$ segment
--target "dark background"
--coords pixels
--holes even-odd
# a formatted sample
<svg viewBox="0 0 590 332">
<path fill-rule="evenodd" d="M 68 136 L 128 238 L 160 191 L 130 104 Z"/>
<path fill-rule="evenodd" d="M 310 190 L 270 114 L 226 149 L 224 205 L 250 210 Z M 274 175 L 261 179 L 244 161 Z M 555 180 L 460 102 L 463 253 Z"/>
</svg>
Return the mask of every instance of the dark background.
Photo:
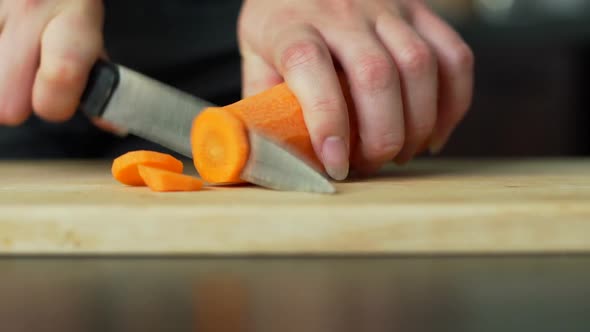
<svg viewBox="0 0 590 332">
<path fill-rule="evenodd" d="M 456 27 L 473 49 L 476 57 L 476 73 L 475 94 L 472 109 L 456 132 L 443 154 L 455 156 L 590 156 L 590 117 L 585 93 L 587 89 L 590 59 L 590 1 L 580 0 L 430 0 L 434 7 Z"/>
</svg>

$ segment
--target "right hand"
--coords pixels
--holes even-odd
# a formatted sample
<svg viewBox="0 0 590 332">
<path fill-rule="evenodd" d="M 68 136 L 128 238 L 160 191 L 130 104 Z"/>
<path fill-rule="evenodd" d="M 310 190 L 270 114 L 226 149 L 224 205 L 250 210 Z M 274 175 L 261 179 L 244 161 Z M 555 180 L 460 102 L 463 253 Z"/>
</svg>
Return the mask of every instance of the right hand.
<svg viewBox="0 0 590 332">
<path fill-rule="evenodd" d="M 2 0 L 0 4 L 0 125 L 18 125 L 24 122 L 33 112 L 44 120 L 55 122 L 66 121 L 74 115 L 85 87 L 89 72 L 96 61 L 103 53 L 103 23 L 104 9 L 102 0 Z"/>
</svg>

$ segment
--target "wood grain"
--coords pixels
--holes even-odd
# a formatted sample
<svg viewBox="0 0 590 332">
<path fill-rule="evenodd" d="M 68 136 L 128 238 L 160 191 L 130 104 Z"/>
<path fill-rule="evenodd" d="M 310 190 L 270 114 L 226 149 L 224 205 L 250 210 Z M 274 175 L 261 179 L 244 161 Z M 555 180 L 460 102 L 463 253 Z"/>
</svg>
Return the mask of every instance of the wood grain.
<svg viewBox="0 0 590 332">
<path fill-rule="evenodd" d="M 335 185 L 340 193 L 332 196 L 298 193 L 277 192 L 253 187 L 223 188 L 191 193 L 153 193 L 145 188 L 131 188 L 120 185 L 111 178 L 109 162 L 84 161 L 42 162 L 0 162 L 0 254 L 333 254 L 418 253 L 437 254 L 460 253 L 473 254 L 590 252 L 590 159 L 513 160 L 447 160 L 417 161 L 406 167 L 391 166 L 372 179 L 357 179 Z"/>
</svg>

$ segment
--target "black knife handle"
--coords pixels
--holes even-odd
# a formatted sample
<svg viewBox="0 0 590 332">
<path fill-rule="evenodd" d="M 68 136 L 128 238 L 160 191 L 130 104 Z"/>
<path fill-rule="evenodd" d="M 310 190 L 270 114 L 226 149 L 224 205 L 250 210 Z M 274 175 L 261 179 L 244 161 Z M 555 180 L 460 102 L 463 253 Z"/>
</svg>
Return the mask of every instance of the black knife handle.
<svg viewBox="0 0 590 332">
<path fill-rule="evenodd" d="M 117 86 L 118 86 L 120 77 L 118 67 L 114 64 L 104 60 L 98 60 L 90 71 L 87 84 L 79 105 L 79 111 L 91 117 L 101 117 Z"/>
</svg>

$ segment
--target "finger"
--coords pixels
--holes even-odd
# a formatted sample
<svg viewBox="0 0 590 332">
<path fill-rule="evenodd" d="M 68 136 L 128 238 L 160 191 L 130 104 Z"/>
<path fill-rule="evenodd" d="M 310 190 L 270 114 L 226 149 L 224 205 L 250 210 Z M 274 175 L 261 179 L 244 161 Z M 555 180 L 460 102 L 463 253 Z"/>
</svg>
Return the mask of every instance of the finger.
<svg viewBox="0 0 590 332">
<path fill-rule="evenodd" d="M 116 135 L 120 137 L 124 137 L 128 135 L 128 132 L 116 126 L 111 123 L 104 120 L 105 119 L 98 118 L 94 118 L 90 120 L 95 126 L 104 131 L 110 132 L 112 134 Z"/>
<path fill-rule="evenodd" d="M 270 88 L 282 82 L 282 78 L 278 72 L 260 56 L 248 50 L 242 52 L 242 93 L 243 97 L 254 95 Z"/>
<path fill-rule="evenodd" d="M 348 176 L 349 164 L 349 123 L 346 103 L 342 91 L 334 65 L 328 48 L 317 30 L 312 27 L 303 25 L 288 27 L 276 34 L 272 44 L 276 45 L 274 55 L 274 64 L 298 99 L 301 104 L 305 121 L 308 128 L 315 151 L 321 159 L 329 175 L 336 180 L 343 180 Z"/>
<path fill-rule="evenodd" d="M 330 46 L 343 68 L 346 74 L 355 106 L 359 139 L 354 162 L 357 169 L 369 172 L 381 166 L 386 162 L 391 160 L 402 148 L 404 141 L 404 127 L 403 104 L 400 89 L 399 77 L 392 58 L 367 23 L 366 27 L 331 30 L 327 32 L 326 37 Z"/>
<path fill-rule="evenodd" d="M 437 113 L 437 104 L 438 84 L 436 60 L 426 42 L 403 20 L 392 15 L 382 15 L 376 24 L 376 31 L 392 55 L 400 74 L 404 105 L 404 115 L 406 132 L 404 147 L 395 160 L 402 164 L 412 159 L 431 134 L 436 123 Z"/>
<path fill-rule="evenodd" d="M 101 54 L 103 48 L 102 27 L 102 6 L 99 1 L 80 1 L 66 9 L 50 21 L 43 33 L 41 45 L 41 62 L 36 78 L 33 91 L 33 107 L 36 113 L 42 118 L 49 121 L 64 121 L 68 119 L 75 113 L 85 86 L 90 69 Z"/>
<path fill-rule="evenodd" d="M 39 39 L 44 26 L 44 18 L 37 15 L 32 14 L 7 21 L 0 37 L 0 124 L 9 125 L 18 125 L 25 121 L 31 113 L 31 92 L 39 58 Z"/>
<path fill-rule="evenodd" d="M 439 72 L 439 111 L 437 123 L 430 142 L 430 149 L 432 153 L 438 153 L 444 146 L 455 128 L 462 119 L 470 107 L 473 89 L 473 74 L 474 57 L 472 51 L 456 32 L 420 2 L 416 2 L 413 18 L 416 29 L 431 46 L 438 60 Z"/>
</svg>

